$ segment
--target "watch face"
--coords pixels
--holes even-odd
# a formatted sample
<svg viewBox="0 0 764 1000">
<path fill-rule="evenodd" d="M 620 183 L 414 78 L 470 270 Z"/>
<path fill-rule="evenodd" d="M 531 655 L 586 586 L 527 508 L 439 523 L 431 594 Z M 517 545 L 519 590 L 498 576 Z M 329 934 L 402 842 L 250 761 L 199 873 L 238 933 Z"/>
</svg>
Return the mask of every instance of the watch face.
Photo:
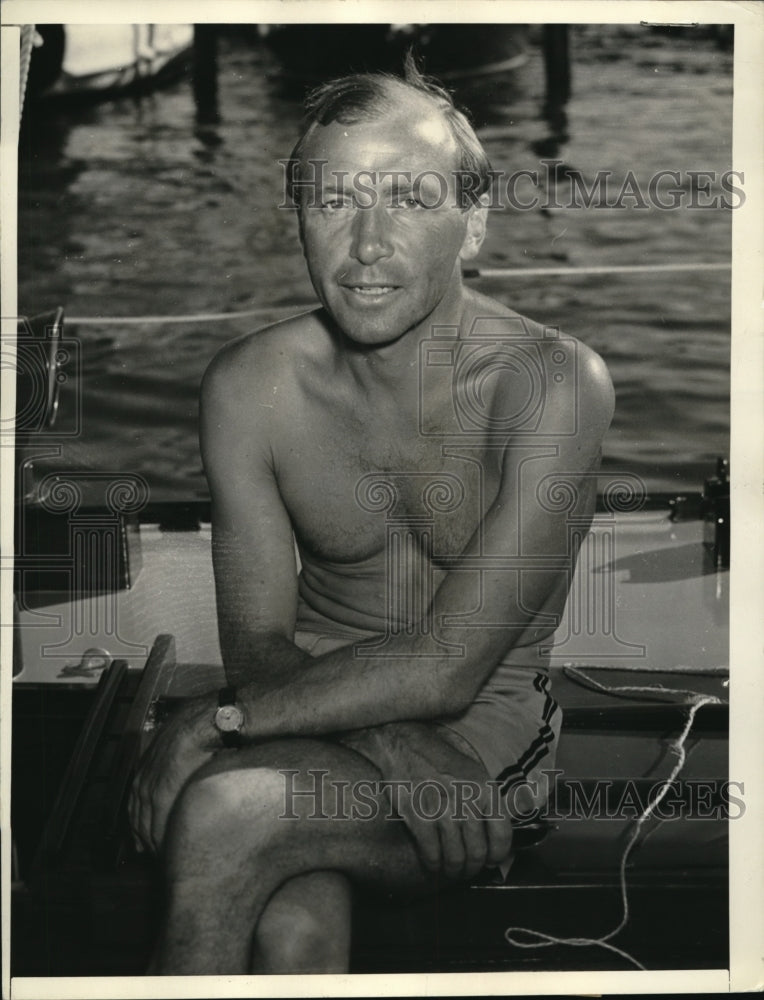
<svg viewBox="0 0 764 1000">
<path fill-rule="evenodd" d="M 215 726 L 222 732 L 230 732 L 239 731 L 243 724 L 243 715 L 239 707 L 235 705 L 226 705 L 218 708 L 215 717 Z"/>
</svg>

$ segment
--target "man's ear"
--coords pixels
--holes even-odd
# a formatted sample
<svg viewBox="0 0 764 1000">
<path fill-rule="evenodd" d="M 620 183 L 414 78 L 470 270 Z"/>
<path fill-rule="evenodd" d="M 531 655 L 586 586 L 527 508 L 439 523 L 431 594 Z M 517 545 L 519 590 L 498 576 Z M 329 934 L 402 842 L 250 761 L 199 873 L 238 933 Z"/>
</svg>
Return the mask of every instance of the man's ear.
<svg viewBox="0 0 764 1000">
<path fill-rule="evenodd" d="M 467 229 L 459 256 L 461 260 L 470 260 L 477 256 L 486 234 L 489 197 L 487 193 L 480 196 L 478 203 L 466 210 L 467 218 Z"/>
</svg>

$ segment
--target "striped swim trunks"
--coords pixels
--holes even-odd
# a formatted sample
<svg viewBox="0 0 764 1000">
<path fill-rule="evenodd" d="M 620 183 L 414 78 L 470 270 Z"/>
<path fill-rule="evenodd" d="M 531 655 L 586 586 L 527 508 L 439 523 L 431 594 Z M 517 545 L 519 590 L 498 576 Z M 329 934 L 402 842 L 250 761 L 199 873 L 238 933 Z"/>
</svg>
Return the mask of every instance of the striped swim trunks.
<svg viewBox="0 0 764 1000">
<path fill-rule="evenodd" d="M 550 692 L 549 654 L 542 652 L 540 644 L 515 648 L 506 656 L 486 682 L 471 705 L 458 715 L 433 721 L 456 734 L 482 763 L 489 778 L 498 782 L 498 790 L 511 814 L 521 823 L 532 820 L 545 803 L 550 790 L 546 774 L 553 770 L 562 717 L 561 710 Z M 293 641 L 312 656 L 318 656 L 366 638 L 362 632 L 348 630 L 314 631 L 298 627 Z"/>
</svg>

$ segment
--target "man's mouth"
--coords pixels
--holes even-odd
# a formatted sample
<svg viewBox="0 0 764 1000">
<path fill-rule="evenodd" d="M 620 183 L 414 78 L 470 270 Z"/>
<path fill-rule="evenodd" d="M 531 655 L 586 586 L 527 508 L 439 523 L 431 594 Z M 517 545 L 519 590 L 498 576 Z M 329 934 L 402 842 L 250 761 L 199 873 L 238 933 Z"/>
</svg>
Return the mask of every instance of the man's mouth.
<svg viewBox="0 0 764 1000">
<path fill-rule="evenodd" d="M 388 285 L 346 285 L 346 287 L 358 294 L 373 297 L 388 294 L 396 290 L 400 286 Z"/>
</svg>

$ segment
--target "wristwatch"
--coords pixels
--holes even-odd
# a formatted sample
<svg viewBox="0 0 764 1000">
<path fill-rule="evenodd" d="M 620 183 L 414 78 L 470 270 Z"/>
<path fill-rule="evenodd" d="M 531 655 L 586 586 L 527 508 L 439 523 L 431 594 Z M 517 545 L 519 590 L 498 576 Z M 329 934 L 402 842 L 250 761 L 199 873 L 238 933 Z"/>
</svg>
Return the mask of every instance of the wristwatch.
<svg viewBox="0 0 764 1000">
<path fill-rule="evenodd" d="M 236 688 L 228 686 L 221 689 L 219 693 L 217 709 L 214 718 L 214 725 L 220 734 L 224 746 L 231 748 L 239 748 L 242 744 L 241 732 L 244 722 L 244 715 L 241 708 L 236 704 Z"/>
</svg>

